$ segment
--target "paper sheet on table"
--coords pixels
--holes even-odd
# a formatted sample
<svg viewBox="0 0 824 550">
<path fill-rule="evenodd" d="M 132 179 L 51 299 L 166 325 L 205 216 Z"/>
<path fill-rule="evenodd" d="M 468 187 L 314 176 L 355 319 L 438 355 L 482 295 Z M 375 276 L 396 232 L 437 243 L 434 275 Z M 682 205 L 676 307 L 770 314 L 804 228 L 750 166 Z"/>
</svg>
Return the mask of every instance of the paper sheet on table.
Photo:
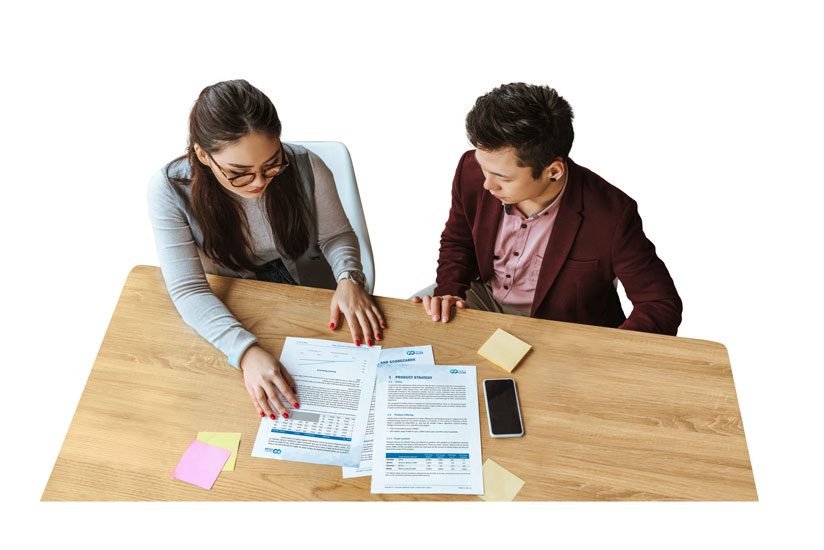
<svg viewBox="0 0 824 550">
<path fill-rule="evenodd" d="M 498 328 L 478 351 L 478 354 L 511 373 L 533 346 Z"/>
<path fill-rule="evenodd" d="M 512 501 L 523 486 L 525 482 L 492 460 L 488 458 L 483 466 L 484 488 L 486 492 L 478 497 L 487 501 Z"/>
<path fill-rule="evenodd" d="M 394 367 L 401 367 L 411 364 L 434 364 L 434 357 L 431 345 L 411 347 L 382 349 L 378 369 L 385 366 Z M 374 434 L 374 417 L 375 395 L 373 387 L 372 397 L 360 465 L 356 468 L 348 467 L 342 467 L 342 478 L 360 477 L 371 475 L 372 469 L 372 457 Z"/>
<path fill-rule="evenodd" d="M 230 451 L 195 440 L 191 441 L 176 467 L 171 475 L 172 478 L 210 490 L 230 455 Z"/>
<path fill-rule="evenodd" d="M 379 368 L 376 383 L 375 431 L 371 493 L 483 494 L 477 379 L 475 366 L 408 365 L 401 372 L 387 367 Z"/>
<path fill-rule="evenodd" d="M 262 418 L 251 455 L 255 457 L 342 466 L 359 466 L 376 369 L 380 354 L 380 346 L 368 347 L 334 341 L 288 337 L 285 342 L 280 360 L 295 381 L 300 409 L 288 408 L 289 418 Z"/>
<path fill-rule="evenodd" d="M 232 453 L 221 471 L 234 471 L 241 433 L 217 432 L 198 432 L 197 436 L 197 440 L 201 441 L 208 444 L 228 450 Z"/>
</svg>

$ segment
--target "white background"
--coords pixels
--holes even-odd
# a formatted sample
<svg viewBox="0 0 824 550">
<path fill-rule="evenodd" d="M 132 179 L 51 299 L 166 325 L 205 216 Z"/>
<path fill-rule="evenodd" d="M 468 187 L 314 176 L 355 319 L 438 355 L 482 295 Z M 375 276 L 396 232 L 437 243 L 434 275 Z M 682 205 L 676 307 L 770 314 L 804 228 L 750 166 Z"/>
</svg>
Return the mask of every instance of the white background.
<svg viewBox="0 0 824 550">
<path fill-rule="evenodd" d="M 459 544 L 467 537 L 486 546 L 538 545 L 718 546 L 736 543 L 808 547 L 822 542 L 812 523 L 821 514 L 821 280 L 822 122 L 822 21 L 815 2 L 727 2 L 651 3 L 507 2 L 332 3 L 216 2 L 145 4 L 25 3 L 4 6 L 0 48 L 2 59 L 2 271 L 5 365 L 2 403 L 4 500 L 15 505 L 4 532 L 29 542 L 85 540 L 91 546 L 180 545 L 208 526 L 207 546 L 312 548 L 322 536 L 338 546 Z M 203 86 L 229 78 L 245 78 L 271 96 L 283 119 L 285 140 L 343 140 L 351 150 L 376 257 L 378 294 L 403 298 L 433 281 L 439 236 L 448 212 L 450 182 L 460 154 L 468 148 L 462 121 L 477 96 L 504 82 L 519 81 L 553 85 L 574 106 L 576 139 L 570 156 L 637 199 L 646 230 L 673 276 L 686 308 L 679 335 L 723 342 L 729 350 L 760 503 L 460 505 L 182 504 L 40 504 L 40 499 L 128 271 L 136 264 L 158 264 L 144 204 L 147 180 L 166 162 L 184 151 L 188 111 Z"/>
</svg>

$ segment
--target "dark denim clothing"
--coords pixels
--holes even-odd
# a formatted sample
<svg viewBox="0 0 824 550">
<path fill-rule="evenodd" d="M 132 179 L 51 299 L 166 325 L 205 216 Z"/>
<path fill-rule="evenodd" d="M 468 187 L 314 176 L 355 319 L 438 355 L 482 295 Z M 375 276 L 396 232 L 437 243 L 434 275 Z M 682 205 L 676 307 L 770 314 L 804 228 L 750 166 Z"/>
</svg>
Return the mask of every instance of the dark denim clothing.
<svg viewBox="0 0 824 550">
<path fill-rule="evenodd" d="M 278 258 L 261 266 L 261 268 L 256 274 L 257 280 L 285 284 L 296 285 L 298 284 L 291 275 L 280 258 Z"/>
</svg>

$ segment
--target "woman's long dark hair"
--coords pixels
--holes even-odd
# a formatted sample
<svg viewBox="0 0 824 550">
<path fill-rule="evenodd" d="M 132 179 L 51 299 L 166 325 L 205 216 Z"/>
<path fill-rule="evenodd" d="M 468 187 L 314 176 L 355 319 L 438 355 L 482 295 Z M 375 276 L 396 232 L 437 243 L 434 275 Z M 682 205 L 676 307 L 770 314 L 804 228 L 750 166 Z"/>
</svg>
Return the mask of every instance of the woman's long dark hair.
<svg viewBox="0 0 824 550">
<path fill-rule="evenodd" d="M 196 143 L 207 153 L 213 154 L 248 134 L 261 133 L 279 139 L 281 132 L 281 124 L 274 106 L 266 95 L 243 79 L 217 83 L 202 90 L 192 109 L 189 120 L 189 139 L 187 152 L 166 167 L 166 176 L 175 185 L 190 185 L 190 203 L 193 217 L 203 233 L 203 252 L 214 261 L 235 271 L 257 271 L 261 262 L 252 251 L 248 222 L 238 198 L 219 183 L 210 169 L 198 160 L 194 147 Z M 288 258 L 298 258 L 309 247 L 309 207 L 299 176 L 297 163 L 292 158 L 290 166 L 266 187 L 264 192 L 265 210 L 279 251 Z M 191 178 L 177 177 L 170 173 L 171 167 L 184 159 L 189 163 Z"/>
</svg>

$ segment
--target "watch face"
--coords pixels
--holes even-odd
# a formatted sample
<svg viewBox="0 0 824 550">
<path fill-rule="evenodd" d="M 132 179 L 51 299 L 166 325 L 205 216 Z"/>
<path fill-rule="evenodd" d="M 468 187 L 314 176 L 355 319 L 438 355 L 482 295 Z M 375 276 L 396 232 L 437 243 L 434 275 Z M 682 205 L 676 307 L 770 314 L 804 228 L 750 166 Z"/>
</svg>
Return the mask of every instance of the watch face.
<svg viewBox="0 0 824 550">
<path fill-rule="evenodd" d="M 352 271 L 348 274 L 353 281 L 362 286 L 365 286 L 365 277 L 363 273 L 356 271 Z"/>
</svg>

